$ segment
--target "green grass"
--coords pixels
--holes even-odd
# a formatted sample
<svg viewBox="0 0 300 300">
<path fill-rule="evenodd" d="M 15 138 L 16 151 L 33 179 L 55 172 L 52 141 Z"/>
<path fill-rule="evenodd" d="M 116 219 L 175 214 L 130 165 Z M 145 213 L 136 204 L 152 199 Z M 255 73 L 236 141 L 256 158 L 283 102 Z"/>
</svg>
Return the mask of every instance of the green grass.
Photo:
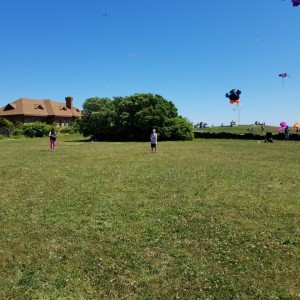
<svg viewBox="0 0 300 300">
<path fill-rule="evenodd" d="M 240 125 L 236 126 L 216 126 L 203 130 L 205 132 L 224 132 L 239 133 L 243 134 L 244 133 L 248 133 L 261 134 L 262 132 L 261 125 Z M 271 132 L 275 134 L 282 133 L 282 131 L 279 131 L 275 129 L 281 126 L 276 127 L 267 125 L 264 128 L 264 132 Z M 290 132 L 292 133 L 296 133 L 296 129 L 292 128 L 290 128 Z M 194 130 L 197 131 L 202 131 L 198 129 L 197 129 Z"/>
<path fill-rule="evenodd" d="M 158 153 L 152 155 L 149 143 L 93 143 L 80 141 L 80 136 L 60 136 L 55 153 L 50 151 L 47 138 L 11 140 L 0 140 L 0 226 L 1 230 L 0 243 L 0 299 L 300 299 L 299 272 L 300 262 L 299 149 L 299 143 L 278 141 L 271 144 L 237 140 L 196 140 L 189 142 L 162 142 L 158 144 Z"/>
</svg>

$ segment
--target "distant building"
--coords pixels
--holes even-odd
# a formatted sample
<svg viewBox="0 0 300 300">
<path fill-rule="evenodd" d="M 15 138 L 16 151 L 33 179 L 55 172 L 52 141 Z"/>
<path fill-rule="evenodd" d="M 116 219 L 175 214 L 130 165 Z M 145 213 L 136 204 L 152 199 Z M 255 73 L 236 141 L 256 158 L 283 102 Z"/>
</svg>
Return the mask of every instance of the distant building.
<svg viewBox="0 0 300 300">
<path fill-rule="evenodd" d="M 42 122 L 51 123 L 56 122 L 61 127 L 69 126 L 76 118 L 81 117 L 81 111 L 77 108 L 72 105 L 73 97 L 66 97 L 64 103 L 56 102 L 52 100 L 48 99 L 44 100 L 38 100 L 23 98 L 21 98 L 8 104 L 0 109 L 0 116 L 9 120 L 13 122 L 30 123 L 38 121 Z"/>
</svg>

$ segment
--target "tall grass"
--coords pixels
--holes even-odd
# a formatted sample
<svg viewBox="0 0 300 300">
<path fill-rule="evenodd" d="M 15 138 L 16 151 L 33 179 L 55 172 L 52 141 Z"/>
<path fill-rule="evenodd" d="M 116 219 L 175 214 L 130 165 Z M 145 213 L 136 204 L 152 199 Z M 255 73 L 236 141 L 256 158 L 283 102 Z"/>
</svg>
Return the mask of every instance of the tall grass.
<svg viewBox="0 0 300 300">
<path fill-rule="evenodd" d="M 278 142 L 266 144 L 255 141 L 225 140 L 197 140 L 190 142 L 161 142 L 158 146 L 158 153 L 152 155 L 149 143 L 93 143 L 81 141 L 79 136 L 59 137 L 56 152 L 49 151 L 48 139 L 0 140 L 0 178 L 1 182 L 0 207 L 1 248 L 0 263 L 0 299 L 299 299 L 300 216 L 299 199 L 299 142 Z"/>
</svg>

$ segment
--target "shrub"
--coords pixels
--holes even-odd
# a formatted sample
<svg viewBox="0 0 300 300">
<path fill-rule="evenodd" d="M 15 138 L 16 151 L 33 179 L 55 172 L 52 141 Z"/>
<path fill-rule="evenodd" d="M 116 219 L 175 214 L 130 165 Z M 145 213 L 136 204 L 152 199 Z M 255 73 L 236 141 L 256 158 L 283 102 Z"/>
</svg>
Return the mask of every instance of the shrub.
<svg viewBox="0 0 300 300">
<path fill-rule="evenodd" d="M 193 128 L 192 123 L 187 120 L 187 119 L 180 116 L 177 116 L 177 117 L 169 119 L 165 122 L 162 128 L 159 128 L 160 139 L 163 140 L 192 140 L 193 138 Z"/>
<path fill-rule="evenodd" d="M 36 137 L 40 137 L 47 136 L 53 125 L 40 122 L 36 122 L 34 123 L 24 124 L 23 129 L 23 134 L 27 137 L 32 137 L 30 138 Z"/>
<path fill-rule="evenodd" d="M 8 137 L 14 132 L 15 128 L 14 124 L 10 121 L 4 118 L 0 117 L 0 134 Z"/>
<path fill-rule="evenodd" d="M 77 124 L 72 125 L 67 127 L 62 128 L 60 131 L 61 133 L 68 134 L 73 134 L 79 132 L 79 129 Z"/>
<path fill-rule="evenodd" d="M 24 133 L 23 134 L 23 129 L 19 128 L 16 128 L 13 133 L 13 136 L 16 137 L 22 136 Z"/>
</svg>

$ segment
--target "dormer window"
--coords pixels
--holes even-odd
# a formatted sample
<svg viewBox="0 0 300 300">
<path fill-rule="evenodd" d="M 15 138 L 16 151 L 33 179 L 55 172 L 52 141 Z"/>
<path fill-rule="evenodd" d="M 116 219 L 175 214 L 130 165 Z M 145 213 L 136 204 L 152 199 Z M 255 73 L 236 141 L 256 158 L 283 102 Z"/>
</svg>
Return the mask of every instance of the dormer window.
<svg viewBox="0 0 300 300">
<path fill-rule="evenodd" d="M 38 104 L 34 104 L 34 109 L 39 109 L 44 110 L 44 107 L 42 105 Z"/>
<path fill-rule="evenodd" d="M 10 104 L 10 103 L 6 105 L 4 109 L 4 111 L 7 111 L 12 110 L 16 108 L 16 104 Z"/>
<path fill-rule="evenodd" d="M 59 109 L 62 110 L 66 111 L 68 109 L 64 106 L 60 106 Z"/>
<path fill-rule="evenodd" d="M 80 110 L 78 108 L 74 109 L 78 112 L 80 112 Z"/>
</svg>

